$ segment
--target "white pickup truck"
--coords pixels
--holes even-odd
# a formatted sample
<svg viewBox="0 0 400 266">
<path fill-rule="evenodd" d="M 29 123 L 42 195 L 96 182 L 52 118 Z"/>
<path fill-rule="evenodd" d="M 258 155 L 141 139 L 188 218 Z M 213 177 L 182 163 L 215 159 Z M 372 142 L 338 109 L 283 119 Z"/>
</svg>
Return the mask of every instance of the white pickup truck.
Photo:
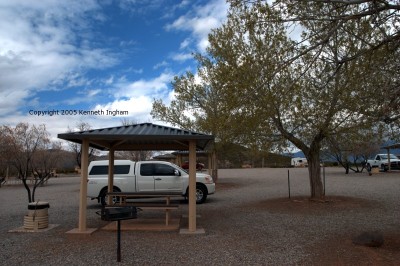
<svg viewBox="0 0 400 266">
<path fill-rule="evenodd" d="M 114 160 L 114 173 L 113 192 L 181 192 L 184 197 L 188 197 L 188 190 L 189 176 L 186 171 L 174 164 L 163 161 L 145 161 L 135 162 L 128 160 Z M 106 194 L 108 190 L 108 160 L 92 161 L 89 166 L 88 187 L 88 197 L 92 199 L 97 199 L 102 205 L 106 205 Z M 209 194 L 215 193 L 215 183 L 210 175 L 202 173 L 196 173 L 196 203 L 203 203 Z"/>
<path fill-rule="evenodd" d="M 400 159 L 396 156 L 393 154 L 389 154 L 389 158 L 387 154 L 377 154 L 374 159 L 371 159 L 367 160 L 366 166 L 368 171 L 370 171 L 374 167 L 379 167 L 381 170 L 386 171 L 389 169 L 389 159 L 390 161 L 390 169 L 400 169 Z"/>
</svg>

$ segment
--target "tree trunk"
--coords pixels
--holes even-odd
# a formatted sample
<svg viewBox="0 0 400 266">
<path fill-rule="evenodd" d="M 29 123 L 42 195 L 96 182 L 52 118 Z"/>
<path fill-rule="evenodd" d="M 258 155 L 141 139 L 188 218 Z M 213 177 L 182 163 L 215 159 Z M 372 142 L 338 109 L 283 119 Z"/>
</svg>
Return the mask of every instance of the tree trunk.
<svg viewBox="0 0 400 266">
<path fill-rule="evenodd" d="M 24 186 L 27 191 L 28 197 L 28 202 L 31 203 L 32 201 L 32 196 L 30 188 L 28 184 L 27 183 L 27 178 L 25 177 L 26 178 L 21 178 L 22 181 Z"/>
<path fill-rule="evenodd" d="M 313 149 L 310 149 L 310 150 L 307 157 L 308 165 L 309 175 L 311 194 L 311 198 L 322 198 L 324 197 L 323 192 L 323 186 L 321 177 L 320 156 L 318 147 Z"/>
</svg>

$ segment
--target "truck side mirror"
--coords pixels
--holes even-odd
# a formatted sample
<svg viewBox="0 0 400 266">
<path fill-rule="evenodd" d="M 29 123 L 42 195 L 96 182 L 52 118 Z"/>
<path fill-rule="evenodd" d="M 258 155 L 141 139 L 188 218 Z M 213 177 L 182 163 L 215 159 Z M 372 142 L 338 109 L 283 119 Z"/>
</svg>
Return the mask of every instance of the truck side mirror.
<svg viewBox="0 0 400 266">
<path fill-rule="evenodd" d="M 179 170 L 175 169 L 174 171 L 174 175 L 177 176 L 181 176 L 181 174 Z"/>
</svg>

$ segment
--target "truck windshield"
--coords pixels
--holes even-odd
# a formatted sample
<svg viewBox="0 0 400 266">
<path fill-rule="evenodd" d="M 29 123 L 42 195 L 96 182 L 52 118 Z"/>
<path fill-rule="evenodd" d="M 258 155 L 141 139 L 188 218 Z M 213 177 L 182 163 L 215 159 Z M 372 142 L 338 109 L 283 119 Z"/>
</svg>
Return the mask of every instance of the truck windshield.
<svg viewBox="0 0 400 266">
<path fill-rule="evenodd" d="M 186 170 L 177 165 L 174 166 L 179 169 L 179 170 L 184 172 L 188 174 L 188 170 Z"/>
<path fill-rule="evenodd" d="M 397 156 L 393 155 L 395 154 L 390 154 L 389 157 L 391 159 L 398 159 Z M 386 155 L 381 155 L 381 158 L 384 159 L 388 159 L 388 156 Z"/>
</svg>

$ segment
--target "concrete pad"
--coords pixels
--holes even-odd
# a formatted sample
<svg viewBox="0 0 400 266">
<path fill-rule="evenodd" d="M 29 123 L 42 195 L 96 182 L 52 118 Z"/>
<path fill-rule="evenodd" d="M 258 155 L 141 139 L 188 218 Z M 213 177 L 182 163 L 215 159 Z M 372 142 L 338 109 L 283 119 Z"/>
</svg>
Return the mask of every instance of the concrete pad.
<svg viewBox="0 0 400 266">
<path fill-rule="evenodd" d="M 375 173 L 373 174 L 378 173 L 379 173 L 379 168 L 375 168 L 375 167 L 371 169 L 371 173 Z"/>
<path fill-rule="evenodd" d="M 39 233 L 48 231 L 60 225 L 56 224 L 49 224 L 47 228 L 40 229 L 34 230 L 28 230 L 23 227 L 19 227 L 15 229 L 10 230 L 7 232 L 13 233 L 17 232 L 18 233 Z"/>
<path fill-rule="evenodd" d="M 195 231 L 189 231 L 189 229 L 180 229 L 179 233 L 183 235 L 194 235 L 205 234 L 205 230 L 203 228 L 199 227 L 197 227 Z"/>
<path fill-rule="evenodd" d="M 66 232 L 66 234 L 73 235 L 78 235 L 87 236 L 85 235 L 89 236 L 90 235 L 98 229 L 96 228 L 86 228 L 86 230 L 82 231 L 79 230 L 79 228 L 75 228 L 71 230 Z"/>
<path fill-rule="evenodd" d="M 121 220 L 121 231 L 125 230 L 128 231 L 178 231 L 180 223 L 180 219 L 170 219 L 168 225 L 165 224 L 165 219 L 132 219 L 128 220 Z M 117 221 L 111 223 L 101 228 L 104 230 L 117 230 Z"/>
</svg>

